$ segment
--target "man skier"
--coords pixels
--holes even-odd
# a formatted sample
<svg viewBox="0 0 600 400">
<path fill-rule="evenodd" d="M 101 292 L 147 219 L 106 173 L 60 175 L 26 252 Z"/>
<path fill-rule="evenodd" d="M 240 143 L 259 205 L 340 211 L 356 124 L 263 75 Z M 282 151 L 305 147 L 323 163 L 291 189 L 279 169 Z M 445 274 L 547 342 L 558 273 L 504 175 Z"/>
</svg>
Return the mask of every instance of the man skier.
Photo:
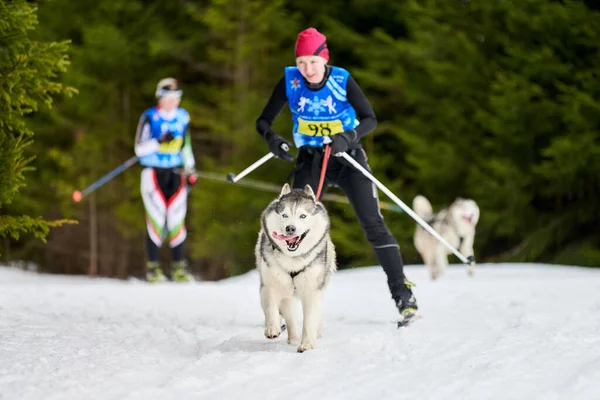
<svg viewBox="0 0 600 400">
<path fill-rule="evenodd" d="M 158 282 L 167 280 L 159 263 L 159 248 L 167 237 L 171 249 L 172 257 L 171 280 L 185 282 L 195 280 L 188 269 L 184 253 L 184 246 L 187 235 L 185 220 L 187 208 L 188 185 L 194 183 L 193 175 L 195 167 L 195 160 L 192 152 L 188 126 L 190 118 L 188 112 L 179 106 L 182 91 L 178 89 L 176 80 L 172 78 L 164 78 L 158 84 L 155 94 L 158 100 L 158 106 L 147 109 L 142 115 L 137 128 L 135 143 L 135 152 L 144 168 L 141 174 L 141 192 L 146 212 L 147 234 L 146 241 L 147 273 L 146 277 L 149 282 Z"/>
</svg>

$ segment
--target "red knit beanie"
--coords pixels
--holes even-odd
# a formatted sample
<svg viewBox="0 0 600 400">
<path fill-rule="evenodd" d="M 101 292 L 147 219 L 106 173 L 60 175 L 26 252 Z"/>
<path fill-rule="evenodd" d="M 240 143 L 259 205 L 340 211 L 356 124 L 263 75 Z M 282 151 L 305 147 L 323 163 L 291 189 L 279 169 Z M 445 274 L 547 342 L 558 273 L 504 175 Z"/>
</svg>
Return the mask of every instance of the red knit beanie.
<svg viewBox="0 0 600 400">
<path fill-rule="evenodd" d="M 298 36 L 295 47 L 296 57 L 312 55 L 320 56 L 329 61 L 329 53 L 326 42 L 326 36 L 319 32 L 313 28 L 308 28 L 298 34 Z"/>
</svg>

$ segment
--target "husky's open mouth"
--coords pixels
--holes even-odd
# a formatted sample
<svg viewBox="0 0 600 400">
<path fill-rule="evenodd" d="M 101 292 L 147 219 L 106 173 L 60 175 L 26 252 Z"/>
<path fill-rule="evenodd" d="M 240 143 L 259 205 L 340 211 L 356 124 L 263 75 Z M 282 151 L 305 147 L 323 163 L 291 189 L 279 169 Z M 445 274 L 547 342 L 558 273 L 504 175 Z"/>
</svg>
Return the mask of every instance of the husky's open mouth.
<svg viewBox="0 0 600 400">
<path fill-rule="evenodd" d="M 299 247 L 301 243 L 306 236 L 309 231 L 310 230 L 306 230 L 302 235 L 298 236 L 289 236 L 281 235 L 276 232 L 273 232 L 273 237 L 276 239 L 281 240 L 285 240 L 285 241 L 287 245 L 287 250 L 291 252 L 296 251 Z"/>
<path fill-rule="evenodd" d="M 461 218 L 470 224 L 472 224 L 472 219 L 473 217 L 469 215 L 470 216 L 465 215 L 464 214 Z"/>
</svg>

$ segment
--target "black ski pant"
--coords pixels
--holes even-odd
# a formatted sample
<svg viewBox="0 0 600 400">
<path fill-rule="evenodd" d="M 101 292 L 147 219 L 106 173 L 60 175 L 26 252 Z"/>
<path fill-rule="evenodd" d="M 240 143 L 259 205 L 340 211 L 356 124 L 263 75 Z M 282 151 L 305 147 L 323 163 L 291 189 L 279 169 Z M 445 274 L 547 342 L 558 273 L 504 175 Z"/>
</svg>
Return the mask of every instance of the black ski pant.
<svg viewBox="0 0 600 400">
<path fill-rule="evenodd" d="M 335 186 L 340 188 L 347 197 L 366 236 L 375 252 L 377 258 L 387 276 L 388 285 L 393 299 L 397 302 L 405 291 L 408 290 L 404 282 L 403 262 L 399 246 L 397 242 L 387 227 L 380 210 L 377 188 L 371 181 L 353 166 L 341 157 L 336 157 L 332 155 L 329 159 L 321 196 L 325 193 L 327 186 Z M 323 148 L 304 146 L 299 149 L 295 169 L 293 173 L 293 189 L 303 189 L 307 183 L 317 193 L 320 177 L 323 158 Z M 347 152 L 366 169 L 370 171 L 364 149 L 360 147 Z"/>
</svg>

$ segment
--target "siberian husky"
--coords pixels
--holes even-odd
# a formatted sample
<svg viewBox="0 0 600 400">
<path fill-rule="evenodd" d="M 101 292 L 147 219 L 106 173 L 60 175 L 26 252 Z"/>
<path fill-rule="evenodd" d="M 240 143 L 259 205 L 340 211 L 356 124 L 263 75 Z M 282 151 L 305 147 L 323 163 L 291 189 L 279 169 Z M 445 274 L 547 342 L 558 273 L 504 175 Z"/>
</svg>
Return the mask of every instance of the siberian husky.
<svg viewBox="0 0 600 400">
<path fill-rule="evenodd" d="M 303 313 L 302 337 L 298 349 L 298 353 L 315 348 L 317 338 L 320 334 L 324 291 L 332 274 L 336 269 L 335 250 L 329 234 L 330 224 L 328 214 L 322 203 L 316 200 L 314 193 L 310 186 L 306 185 L 304 189 L 292 190 L 286 182 L 279 196 L 262 212 L 261 227 L 255 249 L 256 264 L 260 277 L 260 288 L 261 302 L 265 317 L 265 336 L 270 339 L 278 338 L 281 333 L 280 315 L 284 318 L 288 333 L 288 344 L 298 340 L 298 323 L 296 319 L 297 299 L 301 301 Z"/>
<path fill-rule="evenodd" d="M 450 244 L 460 251 L 465 257 L 474 256 L 473 246 L 475 237 L 475 228 L 479 219 L 480 211 L 474 200 L 470 199 L 457 198 L 448 208 L 442 210 L 437 213 L 433 213 L 432 207 L 429 201 L 422 195 L 417 195 L 413 200 L 413 211 L 424 220 Z M 431 279 L 435 279 L 444 272 L 448 264 L 447 256 L 452 253 L 432 235 L 418 224 L 414 236 L 414 244 L 429 270 Z M 467 267 L 467 274 L 473 275 L 475 267 L 474 263 Z"/>
</svg>

